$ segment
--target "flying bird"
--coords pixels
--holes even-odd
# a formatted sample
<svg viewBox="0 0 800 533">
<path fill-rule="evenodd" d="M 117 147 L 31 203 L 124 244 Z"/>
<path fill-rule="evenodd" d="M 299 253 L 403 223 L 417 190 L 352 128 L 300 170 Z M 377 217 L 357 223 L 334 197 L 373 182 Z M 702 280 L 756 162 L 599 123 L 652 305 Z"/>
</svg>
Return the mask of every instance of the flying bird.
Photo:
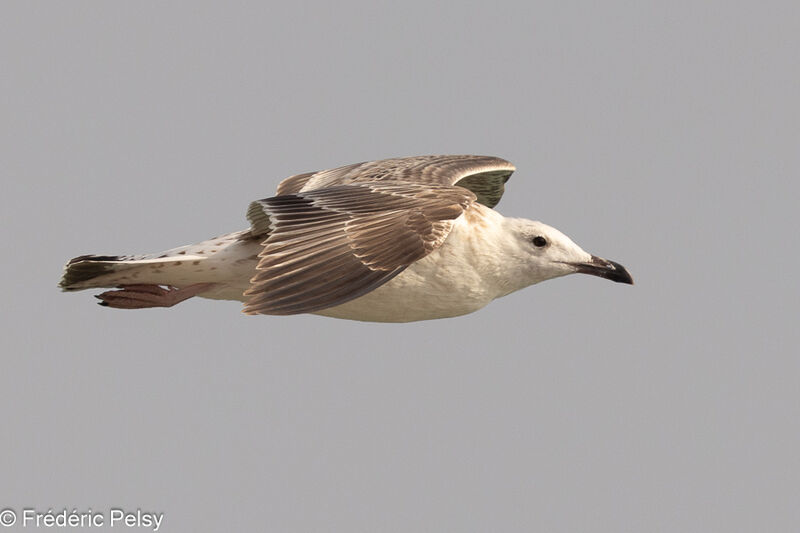
<svg viewBox="0 0 800 533">
<path fill-rule="evenodd" d="M 252 202 L 247 211 L 250 228 L 155 254 L 118 256 L 83 255 L 68 261 L 59 285 L 65 292 L 104 287 L 113 289 L 96 296 L 103 306 L 122 309 L 169 307 L 195 296 L 244 302 L 244 314 L 280 315 L 308 313 L 362 321 L 403 322 L 452 317 L 474 312 L 497 298 L 539 282 L 573 273 L 586 273 L 620 283 L 633 284 L 632 277 L 622 265 L 587 253 L 561 232 L 541 222 L 503 216 L 494 210 L 515 167 L 509 162 L 498 157 L 465 155 L 435 155 L 377 160 L 288 177 L 279 184 L 276 196 Z"/>
</svg>

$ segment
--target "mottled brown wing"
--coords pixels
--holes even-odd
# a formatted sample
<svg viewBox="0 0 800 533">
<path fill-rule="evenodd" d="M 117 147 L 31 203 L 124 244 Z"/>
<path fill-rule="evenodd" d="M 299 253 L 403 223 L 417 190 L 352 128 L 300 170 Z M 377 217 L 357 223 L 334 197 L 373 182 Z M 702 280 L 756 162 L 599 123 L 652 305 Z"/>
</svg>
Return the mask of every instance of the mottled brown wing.
<svg viewBox="0 0 800 533">
<path fill-rule="evenodd" d="M 492 208 L 499 202 L 504 190 L 504 184 L 516 168 L 511 163 L 503 159 L 490 156 L 458 155 L 432 155 L 369 161 L 327 170 L 296 175 L 285 179 L 278 187 L 278 195 L 295 193 L 354 183 L 393 181 L 434 185 L 455 185 L 469 189 L 476 194 L 478 202 Z"/>
<path fill-rule="evenodd" d="M 313 312 L 338 305 L 363 295 L 386 282 L 440 246 L 447 236 L 454 222 L 475 199 L 474 194 L 464 188 L 436 185 L 430 186 L 399 182 L 371 182 L 336 186 L 270 198 L 253 202 L 248 211 L 253 235 L 266 235 L 257 270 L 245 295 L 247 299 L 244 312 L 248 314 L 291 314 Z"/>
</svg>

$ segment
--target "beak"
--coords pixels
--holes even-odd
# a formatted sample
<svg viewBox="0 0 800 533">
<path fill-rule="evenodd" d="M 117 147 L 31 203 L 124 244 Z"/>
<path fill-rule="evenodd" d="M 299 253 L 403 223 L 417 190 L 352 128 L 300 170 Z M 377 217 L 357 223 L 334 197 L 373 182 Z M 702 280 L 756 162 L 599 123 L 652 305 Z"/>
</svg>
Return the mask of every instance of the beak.
<svg viewBox="0 0 800 533">
<path fill-rule="evenodd" d="M 589 262 L 583 263 L 570 263 L 576 268 L 577 272 L 598 276 L 616 282 L 628 284 L 634 284 L 633 279 L 629 272 L 621 264 L 601 258 L 596 256 L 592 256 Z"/>
</svg>

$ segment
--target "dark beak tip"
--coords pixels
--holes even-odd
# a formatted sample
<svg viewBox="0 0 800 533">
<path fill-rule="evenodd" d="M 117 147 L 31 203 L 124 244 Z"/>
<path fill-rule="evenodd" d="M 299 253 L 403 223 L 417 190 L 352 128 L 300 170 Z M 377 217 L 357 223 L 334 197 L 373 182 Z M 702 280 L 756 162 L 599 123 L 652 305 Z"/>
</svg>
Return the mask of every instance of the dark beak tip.
<svg viewBox="0 0 800 533">
<path fill-rule="evenodd" d="M 619 283 L 633 285 L 634 281 L 631 275 L 624 266 L 616 262 L 600 258 L 593 255 L 591 262 L 586 263 L 576 264 L 577 270 L 579 272 L 600 277 Z"/>
<path fill-rule="evenodd" d="M 609 278 L 616 282 L 632 285 L 634 285 L 634 281 L 631 275 L 624 266 L 618 263 L 613 261 L 608 262 L 614 267 L 615 273 L 614 277 Z"/>
</svg>

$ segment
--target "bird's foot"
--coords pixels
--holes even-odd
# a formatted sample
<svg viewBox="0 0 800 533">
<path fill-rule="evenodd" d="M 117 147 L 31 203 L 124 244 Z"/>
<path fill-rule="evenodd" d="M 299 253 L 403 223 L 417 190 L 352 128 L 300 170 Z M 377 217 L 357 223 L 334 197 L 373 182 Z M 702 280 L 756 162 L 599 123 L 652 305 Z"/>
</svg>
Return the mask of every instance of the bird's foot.
<svg viewBox="0 0 800 533">
<path fill-rule="evenodd" d="M 180 288 L 150 284 L 121 285 L 118 289 L 105 292 L 94 297 L 100 299 L 99 305 L 122 309 L 137 309 L 157 307 L 171 307 L 206 290 L 214 284 L 210 283 L 199 283 Z"/>
</svg>

